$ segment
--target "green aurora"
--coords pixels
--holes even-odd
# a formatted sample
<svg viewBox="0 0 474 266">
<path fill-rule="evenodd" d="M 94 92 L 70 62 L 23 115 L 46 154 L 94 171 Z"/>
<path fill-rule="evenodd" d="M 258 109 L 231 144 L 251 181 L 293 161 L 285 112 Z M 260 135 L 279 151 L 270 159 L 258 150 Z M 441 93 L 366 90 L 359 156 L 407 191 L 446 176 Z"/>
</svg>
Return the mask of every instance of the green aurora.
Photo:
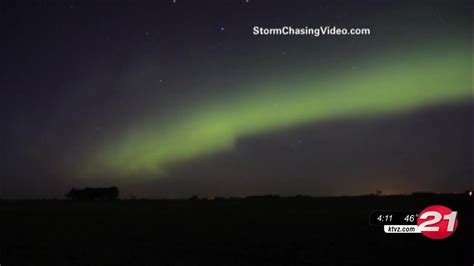
<svg viewBox="0 0 474 266">
<path fill-rule="evenodd" d="M 146 117 L 140 125 L 131 126 L 113 138 L 99 145 L 93 155 L 81 165 L 81 176 L 113 175 L 115 177 L 129 177 L 135 175 L 161 177 L 165 175 L 168 166 L 231 149 L 239 138 L 326 120 L 345 118 L 361 119 L 393 113 L 411 111 L 419 108 L 471 100 L 471 47 L 455 44 L 442 46 L 418 48 L 410 53 L 396 53 L 391 51 L 388 55 L 374 57 L 363 64 L 357 63 L 358 68 L 328 73 L 309 71 L 291 80 L 286 77 L 269 82 L 258 82 L 243 86 L 241 90 L 213 97 L 189 105 L 184 109 L 162 116 Z"/>
</svg>

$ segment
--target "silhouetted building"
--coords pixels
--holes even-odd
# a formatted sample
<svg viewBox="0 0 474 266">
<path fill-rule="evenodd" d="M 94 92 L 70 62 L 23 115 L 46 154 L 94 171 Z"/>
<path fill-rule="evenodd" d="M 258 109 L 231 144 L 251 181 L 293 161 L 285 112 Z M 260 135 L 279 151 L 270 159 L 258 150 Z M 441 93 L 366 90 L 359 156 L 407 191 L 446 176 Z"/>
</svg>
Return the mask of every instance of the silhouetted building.
<svg viewBox="0 0 474 266">
<path fill-rule="evenodd" d="M 91 188 L 87 187 L 83 189 L 74 189 L 76 188 L 71 189 L 71 191 L 65 194 L 65 197 L 72 200 L 113 200 L 117 199 L 119 195 L 119 191 L 117 187 L 99 188 Z"/>
</svg>

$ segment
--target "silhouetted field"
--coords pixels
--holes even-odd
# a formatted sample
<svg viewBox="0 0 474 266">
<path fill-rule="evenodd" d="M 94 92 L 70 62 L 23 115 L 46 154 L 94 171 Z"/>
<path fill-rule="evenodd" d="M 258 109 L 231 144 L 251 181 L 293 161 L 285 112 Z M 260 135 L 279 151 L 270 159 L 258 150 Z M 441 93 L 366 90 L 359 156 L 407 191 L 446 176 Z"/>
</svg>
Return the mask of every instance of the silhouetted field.
<svg viewBox="0 0 474 266">
<path fill-rule="evenodd" d="M 186 265 L 356 265 L 472 265 L 472 198 L 465 195 L 419 196 L 380 196 L 325 198 L 266 198 L 211 200 L 161 200 L 93 201 L 88 202 L 53 200 L 15 201 L 0 201 L 0 262 L 2 266 L 43 265 Z M 374 210 L 420 210 L 432 204 L 441 204 L 459 211 L 459 227 L 452 237 L 441 240 L 431 240 L 420 234 L 384 234 L 383 227 L 369 226 L 369 213 Z"/>
</svg>

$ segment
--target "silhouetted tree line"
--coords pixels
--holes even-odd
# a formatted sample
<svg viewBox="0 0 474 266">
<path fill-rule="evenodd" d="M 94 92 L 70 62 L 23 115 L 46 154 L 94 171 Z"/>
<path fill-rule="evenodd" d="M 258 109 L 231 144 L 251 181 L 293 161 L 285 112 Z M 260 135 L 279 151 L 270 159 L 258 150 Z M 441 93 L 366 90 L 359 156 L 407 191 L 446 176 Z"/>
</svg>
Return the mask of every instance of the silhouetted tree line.
<svg viewBox="0 0 474 266">
<path fill-rule="evenodd" d="M 119 195 L 119 191 L 117 187 L 99 188 L 93 188 L 87 187 L 83 189 L 78 189 L 72 188 L 70 192 L 66 193 L 65 196 L 67 199 L 76 200 L 113 200 L 117 199 Z"/>
</svg>

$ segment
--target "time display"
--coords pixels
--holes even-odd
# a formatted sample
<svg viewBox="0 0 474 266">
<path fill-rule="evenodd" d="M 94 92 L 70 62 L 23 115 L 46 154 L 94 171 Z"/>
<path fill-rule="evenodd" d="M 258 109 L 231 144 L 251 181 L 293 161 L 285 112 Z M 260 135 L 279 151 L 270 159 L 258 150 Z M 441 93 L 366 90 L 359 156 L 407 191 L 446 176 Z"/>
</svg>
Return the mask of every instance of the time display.
<svg viewBox="0 0 474 266">
<path fill-rule="evenodd" d="M 373 211 L 370 215 L 370 224 L 373 225 L 416 225 L 419 211 Z"/>
<path fill-rule="evenodd" d="M 393 216 L 393 214 L 388 214 L 382 215 L 384 214 L 379 214 L 381 215 L 378 215 L 376 219 L 378 220 L 376 221 L 383 222 L 392 222 Z"/>
</svg>

